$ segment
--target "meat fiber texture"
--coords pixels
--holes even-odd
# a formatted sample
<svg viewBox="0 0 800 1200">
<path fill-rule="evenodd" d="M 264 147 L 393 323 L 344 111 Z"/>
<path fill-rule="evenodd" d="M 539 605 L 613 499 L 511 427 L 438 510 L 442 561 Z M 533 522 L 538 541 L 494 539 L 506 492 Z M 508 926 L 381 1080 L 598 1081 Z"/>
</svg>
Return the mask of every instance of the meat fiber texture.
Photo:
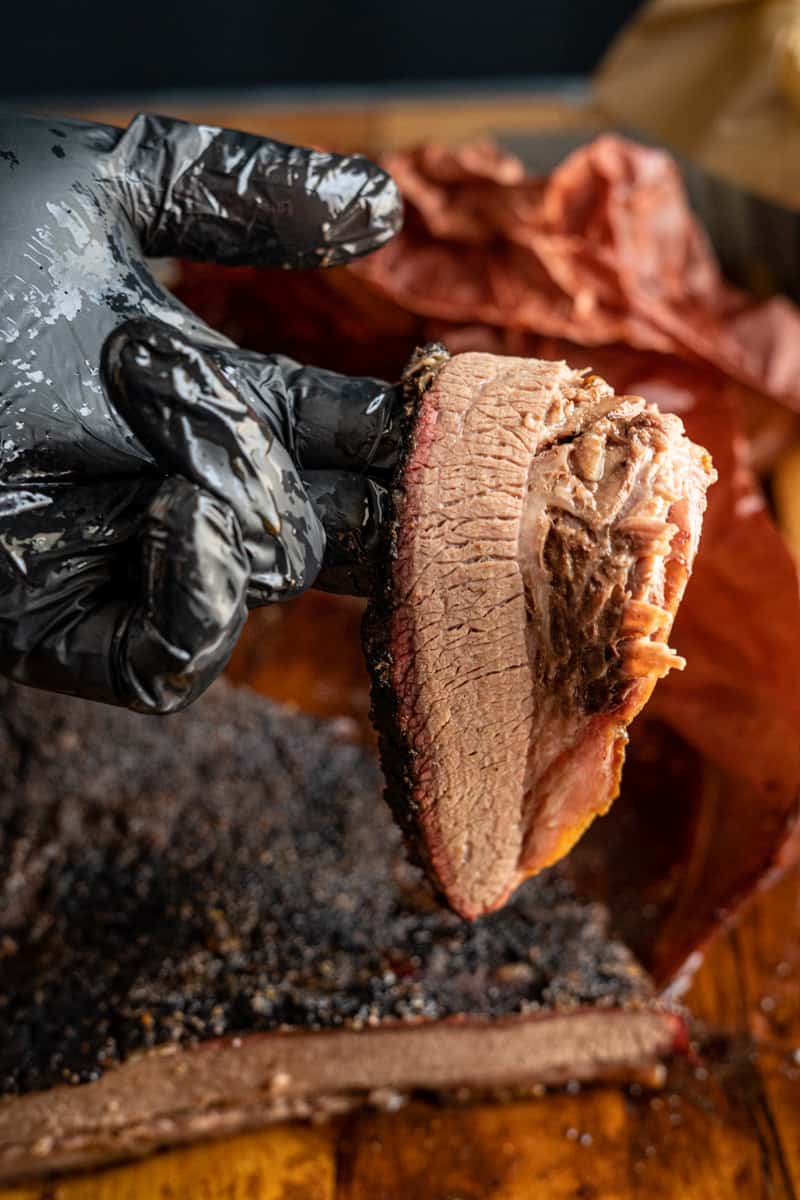
<svg viewBox="0 0 800 1200">
<path fill-rule="evenodd" d="M 688 205 L 678 170 L 668 154 L 605 135 L 573 153 L 547 178 L 531 178 L 518 160 L 482 142 L 455 149 L 430 144 L 383 157 L 405 196 L 405 229 L 389 246 L 350 269 L 296 275 L 185 264 L 180 292 L 187 302 L 238 341 L 265 350 L 278 349 L 336 369 L 398 376 L 414 346 L 441 339 L 452 352 L 475 351 L 557 360 L 599 372 L 619 392 L 635 393 L 680 416 L 690 437 L 708 448 L 721 478 L 710 494 L 703 541 L 672 638 L 689 666 L 666 677 L 631 733 L 636 770 L 626 773 L 621 799 L 579 844 L 591 858 L 592 875 L 622 917 L 645 908 L 659 913 L 638 940 L 639 953 L 661 980 L 669 979 L 754 889 L 793 859 L 800 784 L 800 597 L 797 566 L 775 525 L 752 466 L 764 471 L 797 429 L 800 395 L 800 311 L 781 297 L 762 302 L 727 284 Z M 668 728 L 652 725 L 656 711 Z"/>
<path fill-rule="evenodd" d="M 406 453 L 396 480 L 387 591 L 373 602 L 365 620 L 367 657 L 373 669 L 375 709 L 391 806 L 438 889 L 457 912 L 470 919 L 502 906 L 519 882 L 565 855 L 595 816 L 606 811 L 618 790 L 629 723 L 645 704 L 657 679 L 683 662 L 666 643 L 696 553 L 708 486 L 715 478 L 707 453 L 687 440 L 680 421 L 635 397 L 617 396 L 601 378 L 555 363 L 473 353 L 458 356 L 443 365 L 414 413 Z"/>
</svg>

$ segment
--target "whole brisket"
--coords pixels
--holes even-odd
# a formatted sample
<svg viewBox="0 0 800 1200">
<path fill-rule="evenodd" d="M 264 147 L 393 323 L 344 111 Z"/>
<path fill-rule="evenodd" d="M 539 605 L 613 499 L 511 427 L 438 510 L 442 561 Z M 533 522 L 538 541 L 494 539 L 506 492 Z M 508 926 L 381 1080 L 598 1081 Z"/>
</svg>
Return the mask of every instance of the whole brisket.
<svg viewBox="0 0 800 1200">
<path fill-rule="evenodd" d="M 379 772 L 371 756 L 342 737 L 342 728 L 285 712 L 252 693 L 219 684 L 189 712 L 163 721 L 0 684 L 0 1072 L 0 1178 L 87 1165 L 286 1117 L 333 1112 L 368 1099 L 392 1104 L 413 1089 L 495 1091 L 650 1067 L 683 1037 L 680 1017 L 654 1002 L 650 983 L 625 948 L 607 935 L 603 908 L 577 899 L 565 879 L 552 871 L 526 886 L 504 912 L 471 926 L 434 905 L 417 872 L 405 864 L 399 835 L 379 794 Z"/>
</svg>

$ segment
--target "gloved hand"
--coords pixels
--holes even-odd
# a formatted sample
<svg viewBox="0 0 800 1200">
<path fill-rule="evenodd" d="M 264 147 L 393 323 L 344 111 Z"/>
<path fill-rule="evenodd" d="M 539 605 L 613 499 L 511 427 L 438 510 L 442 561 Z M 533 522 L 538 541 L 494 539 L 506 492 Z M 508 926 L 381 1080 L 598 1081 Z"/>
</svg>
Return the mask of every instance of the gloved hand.
<svg viewBox="0 0 800 1200">
<path fill-rule="evenodd" d="M 193 315 L 156 281 L 144 258 L 172 255 L 231 264 L 307 267 L 341 263 L 377 248 L 400 227 L 398 191 L 387 175 L 367 160 L 295 148 L 249 135 L 143 114 L 125 130 L 73 121 L 5 117 L 0 127 L 0 672 L 20 682 L 157 713 L 175 711 L 193 701 L 224 668 L 250 607 L 295 595 L 315 581 L 328 546 L 323 582 L 338 589 L 362 590 L 381 515 L 381 473 L 392 460 L 394 390 L 379 380 L 353 379 L 240 350 Z"/>
</svg>

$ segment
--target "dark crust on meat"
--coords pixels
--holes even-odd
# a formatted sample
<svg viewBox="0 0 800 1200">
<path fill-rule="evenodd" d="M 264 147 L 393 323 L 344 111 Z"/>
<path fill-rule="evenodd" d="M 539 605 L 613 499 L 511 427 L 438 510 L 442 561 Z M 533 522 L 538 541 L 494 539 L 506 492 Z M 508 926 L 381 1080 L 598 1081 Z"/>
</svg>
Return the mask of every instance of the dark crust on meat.
<svg viewBox="0 0 800 1200">
<path fill-rule="evenodd" d="M 651 985 L 623 946 L 607 937 L 604 909 L 577 899 L 563 875 L 551 870 L 523 887 L 504 911 L 471 924 L 433 905 L 417 873 L 403 863 L 399 836 L 379 795 L 379 773 L 372 757 L 343 738 L 335 726 L 288 713 L 252 693 L 218 684 L 187 713 L 160 720 L 0 683 L 0 995 L 0 1091 L 14 1093 L 91 1080 L 137 1051 L 172 1042 L 182 1046 L 257 1031 L 358 1028 L 473 1017 L 482 1020 L 648 1003 Z"/>
<path fill-rule="evenodd" d="M 400 450 L 388 501 L 381 554 L 386 567 L 377 573 L 378 587 L 370 598 L 362 622 L 362 640 L 366 663 L 371 677 L 371 720 L 378 733 L 381 762 L 385 780 L 385 799 L 403 836 L 409 861 L 422 869 L 436 894 L 446 904 L 447 900 L 437 883 L 437 874 L 419 831 L 419 824 L 413 798 L 415 793 L 414 752 L 403 732 L 397 698 L 391 680 L 392 657 L 391 630 L 394 607 L 392 562 L 397 558 L 398 506 L 402 497 L 405 468 L 415 446 L 417 414 L 424 395 L 450 357 L 445 347 L 439 343 L 431 343 L 415 349 L 403 373 L 402 380 L 404 407 L 401 415 Z"/>
</svg>

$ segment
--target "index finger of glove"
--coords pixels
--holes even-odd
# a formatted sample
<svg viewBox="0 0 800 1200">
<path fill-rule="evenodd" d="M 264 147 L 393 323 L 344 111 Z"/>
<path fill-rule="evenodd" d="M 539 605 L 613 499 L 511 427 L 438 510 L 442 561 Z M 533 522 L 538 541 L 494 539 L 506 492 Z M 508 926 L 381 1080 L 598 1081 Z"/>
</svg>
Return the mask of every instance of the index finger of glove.
<svg viewBox="0 0 800 1200">
<path fill-rule="evenodd" d="M 184 476 L 229 505 L 237 516 L 251 564 L 250 602 L 257 603 L 298 593 L 314 581 L 324 554 L 324 530 L 304 490 L 290 456 L 266 421 L 259 418 L 203 351 L 174 330 L 155 321 L 142 319 L 128 322 L 108 338 L 103 353 L 103 371 L 110 398 L 135 435 L 166 473 Z"/>
<path fill-rule="evenodd" d="M 255 135 L 141 113 L 130 124 L 107 161 L 107 168 L 148 256 L 174 255 L 196 260 L 236 265 L 308 267 L 339 264 L 373 251 L 400 229 L 403 208 L 396 185 L 384 170 L 360 155 L 337 155 L 285 144 Z"/>
</svg>

